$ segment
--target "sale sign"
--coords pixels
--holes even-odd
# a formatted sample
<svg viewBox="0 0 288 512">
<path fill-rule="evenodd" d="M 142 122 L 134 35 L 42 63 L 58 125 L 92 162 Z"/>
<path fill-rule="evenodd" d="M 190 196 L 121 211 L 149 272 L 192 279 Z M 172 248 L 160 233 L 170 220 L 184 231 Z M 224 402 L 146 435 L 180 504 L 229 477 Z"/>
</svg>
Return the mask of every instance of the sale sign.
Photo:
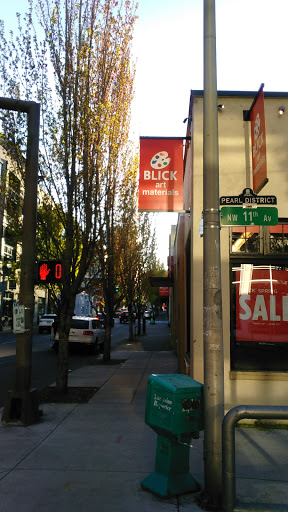
<svg viewBox="0 0 288 512">
<path fill-rule="evenodd" d="M 254 266 L 249 278 L 249 283 L 243 283 L 241 280 L 241 272 L 237 269 L 236 276 L 236 341 L 275 342 L 288 342 L 288 272 L 284 270 L 275 270 L 269 266 L 266 268 L 255 268 Z M 240 292 L 245 289 L 244 293 Z"/>
<path fill-rule="evenodd" d="M 267 176 L 266 146 L 265 116 L 264 103 L 264 94 L 263 87 L 262 85 L 250 113 L 251 129 L 252 157 L 253 187 L 254 192 L 258 193 L 268 181 Z"/>
<path fill-rule="evenodd" d="M 152 138 L 140 137 L 140 157 L 139 180 L 139 192 L 138 207 L 139 211 L 183 211 L 183 138 Z"/>
</svg>

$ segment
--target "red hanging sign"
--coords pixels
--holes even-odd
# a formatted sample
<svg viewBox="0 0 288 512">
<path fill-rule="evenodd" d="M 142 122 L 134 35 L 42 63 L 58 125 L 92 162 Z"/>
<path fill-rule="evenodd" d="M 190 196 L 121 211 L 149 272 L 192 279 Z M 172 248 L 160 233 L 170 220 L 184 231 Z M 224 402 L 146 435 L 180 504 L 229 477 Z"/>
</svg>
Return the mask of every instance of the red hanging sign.
<svg viewBox="0 0 288 512">
<path fill-rule="evenodd" d="M 139 181 L 139 194 L 138 207 L 139 211 L 183 211 L 183 138 L 152 138 L 140 137 L 140 158 Z"/>
<path fill-rule="evenodd" d="M 266 145 L 265 115 L 264 104 L 264 93 L 263 88 L 264 84 L 262 84 L 258 94 L 250 112 L 251 130 L 252 156 L 253 187 L 254 192 L 257 193 L 261 190 L 268 181 L 267 174 Z"/>
<path fill-rule="evenodd" d="M 159 296 L 167 296 L 168 298 L 169 294 L 169 287 L 159 287 Z"/>
</svg>

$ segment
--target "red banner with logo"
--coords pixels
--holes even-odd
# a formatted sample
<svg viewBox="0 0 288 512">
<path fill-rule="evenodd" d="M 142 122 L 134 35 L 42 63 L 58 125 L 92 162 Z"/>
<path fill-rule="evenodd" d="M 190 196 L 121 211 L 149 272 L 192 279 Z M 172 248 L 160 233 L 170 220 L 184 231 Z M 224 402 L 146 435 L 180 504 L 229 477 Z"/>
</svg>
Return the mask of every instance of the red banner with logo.
<svg viewBox="0 0 288 512">
<path fill-rule="evenodd" d="M 159 287 L 159 296 L 169 296 L 169 287 Z"/>
<path fill-rule="evenodd" d="M 139 180 L 139 194 L 138 207 L 139 211 L 163 211 L 167 212 L 179 211 L 183 211 L 183 139 L 175 138 L 152 138 L 140 137 L 140 157 Z"/>
<path fill-rule="evenodd" d="M 246 265 L 252 267 L 245 277 L 245 264 L 242 270 L 236 272 L 236 341 L 243 341 L 270 342 L 288 342 L 288 272 L 284 270 L 275 270 L 270 267 L 257 269 L 251 265 Z"/>
<path fill-rule="evenodd" d="M 265 116 L 264 103 L 264 95 L 263 86 L 262 84 L 256 100 L 250 112 L 251 130 L 252 154 L 253 189 L 255 193 L 258 193 L 268 181 L 267 176 L 266 144 Z"/>
</svg>

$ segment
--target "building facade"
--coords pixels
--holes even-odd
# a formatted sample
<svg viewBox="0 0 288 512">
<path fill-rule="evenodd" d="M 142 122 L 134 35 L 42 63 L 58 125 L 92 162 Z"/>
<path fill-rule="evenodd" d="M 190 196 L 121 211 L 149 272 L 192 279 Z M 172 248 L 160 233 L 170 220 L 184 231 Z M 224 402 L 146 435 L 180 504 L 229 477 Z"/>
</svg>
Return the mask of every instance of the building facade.
<svg viewBox="0 0 288 512">
<path fill-rule="evenodd" d="M 238 404 L 283 405 L 287 403 L 288 385 L 288 210 L 287 206 L 288 188 L 288 93 L 265 93 L 266 155 L 267 160 L 268 182 L 257 196 L 276 196 L 278 215 L 278 225 L 257 225 L 256 209 L 247 209 L 245 215 L 252 216 L 252 225 L 240 226 L 221 226 L 220 237 L 224 365 L 224 387 L 226 411 Z M 198 381 L 203 382 L 203 250 L 202 224 L 203 196 L 203 91 L 191 91 L 184 162 L 184 213 L 179 214 L 174 247 L 173 336 L 178 355 L 179 371 L 190 375 Z M 240 196 L 245 189 L 252 189 L 252 151 L 249 121 L 244 120 L 243 112 L 249 110 L 256 94 L 251 92 L 224 92 L 218 92 L 219 182 L 220 196 Z"/>
</svg>

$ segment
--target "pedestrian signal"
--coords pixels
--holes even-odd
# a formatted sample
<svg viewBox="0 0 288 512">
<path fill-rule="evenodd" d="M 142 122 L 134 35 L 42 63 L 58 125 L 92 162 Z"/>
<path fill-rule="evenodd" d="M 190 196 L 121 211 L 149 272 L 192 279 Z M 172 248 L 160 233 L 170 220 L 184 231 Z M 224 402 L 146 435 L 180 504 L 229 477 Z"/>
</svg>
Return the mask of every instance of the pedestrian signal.
<svg viewBox="0 0 288 512">
<path fill-rule="evenodd" d="M 53 284 L 57 283 L 62 282 L 62 264 L 60 260 L 39 260 L 37 266 L 37 284 Z"/>
</svg>

